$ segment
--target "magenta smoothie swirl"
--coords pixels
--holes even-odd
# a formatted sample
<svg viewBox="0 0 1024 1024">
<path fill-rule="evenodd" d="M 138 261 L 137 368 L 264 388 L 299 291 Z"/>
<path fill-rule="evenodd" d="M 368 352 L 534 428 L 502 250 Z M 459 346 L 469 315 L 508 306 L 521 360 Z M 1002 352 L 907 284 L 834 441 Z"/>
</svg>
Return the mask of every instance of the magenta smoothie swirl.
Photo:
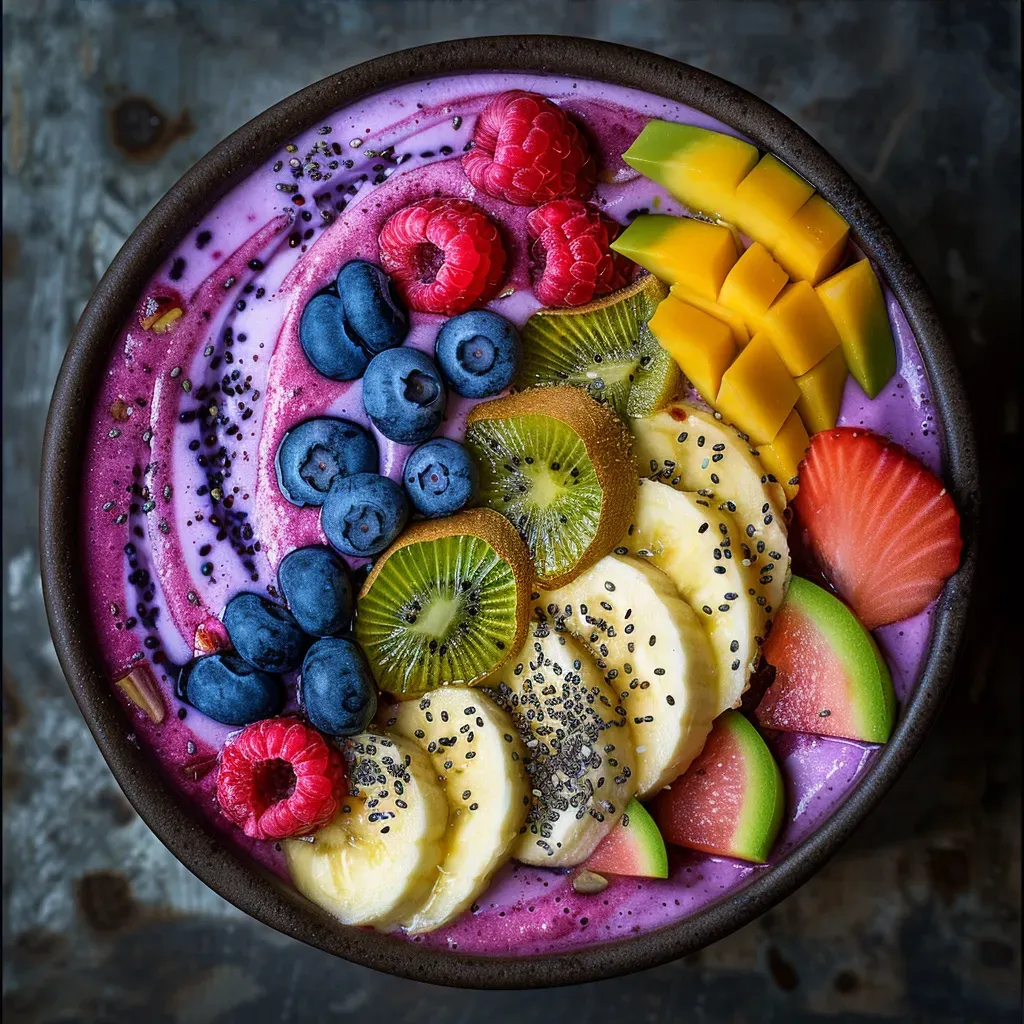
<svg viewBox="0 0 1024 1024">
<path fill-rule="evenodd" d="M 865 656 L 898 705 L 905 703 L 916 684 L 929 645 L 933 594 L 901 607 L 898 620 L 878 610 L 867 582 L 827 552 L 839 551 L 857 531 L 849 523 L 831 532 L 815 526 L 808 511 L 817 492 L 810 477 L 794 475 L 810 434 L 814 439 L 833 433 L 842 444 L 868 437 L 891 443 L 877 458 L 901 459 L 907 473 L 943 472 L 943 439 L 917 343 L 896 298 L 882 285 L 870 331 L 845 313 L 879 288 L 870 265 L 852 245 L 818 278 L 800 271 L 821 254 L 780 237 L 762 248 L 758 225 L 737 215 L 738 231 L 692 217 L 699 203 L 680 201 L 701 145 L 721 148 L 720 169 L 752 152 L 744 172 L 756 177 L 756 152 L 734 130 L 693 109 L 647 94 L 598 82 L 547 76 L 480 73 L 439 79 L 386 90 L 340 111 L 289 143 L 232 190 L 183 238 L 147 287 L 115 342 L 95 404 L 84 477 L 82 533 L 86 550 L 90 612 L 109 676 L 127 707 L 133 730 L 158 759 L 170 784 L 235 845 L 303 890 L 342 919 L 389 928 L 402 939 L 477 955 L 541 955 L 618 939 L 673 923 L 769 869 L 830 817 L 863 776 L 885 738 L 868 726 L 873 706 L 849 712 L 823 704 L 820 695 L 787 697 L 788 678 L 817 653 L 785 638 L 803 636 L 774 606 L 790 588 L 784 609 L 807 618 L 818 646 L 843 633 L 830 616 L 858 613 L 860 654 L 837 641 L 815 664 L 854 687 L 861 684 Z M 458 869 L 442 835 L 431 833 L 429 818 L 448 798 L 428 764 L 440 749 L 413 728 L 404 729 L 402 716 L 415 714 L 415 699 L 430 686 L 405 688 L 411 675 L 444 654 L 445 640 L 403 664 L 386 661 L 366 638 L 386 587 L 394 589 L 415 578 L 415 563 L 390 552 L 390 542 L 412 535 L 439 560 L 457 543 L 463 564 L 483 544 L 490 560 L 464 582 L 464 592 L 425 610 L 411 596 L 400 611 L 414 640 L 456 608 L 468 607 L 499 652 L 474 678 L 473 702 L 488 702 L 484 717 L 475 706 L 462 733 L 483 738 L 492 720 L 515 722 L 496 749 L 520 752 L 498 774 L 523 810 L 480 809 L 475 797 L 462 794 L 479 818 L 475 826 L 468 810 L 444 812 L 447 829 L 466 828 L 466 844 L 489 828 L 506 836 L 490 860 L 476 848 L 477 867 Z M 506 325 L 526 372 L 565 358 L 556 340 L 544 359 L 530 356 L 529 345 L 548 346 L 533 327 L 557 320 L 541 314 L 553 307 L 596 337 L 607 337 L 610 305 L 623 288 L 639 298 L 627 300 L 634 319 L 640 302 L 654 296 L 632 340 L 638 360 L 628 376 L 614 377 L 606 354 L 586 352 L 587 373 L 559 370 L 537 384 L 551 384 L 599 410 L 576 414 L 527 404 L 535 390 L 516 386 L 521 407 L 495 419 L 480 411 L 499 392 L 460 386 L 442 357 L 442 338 L 456 329 L 460 315 L 498 314 L 488 324 Z M 622 527 L 597 526 L 578 551 L 576 568 L 552 568 L 565 553 L 544 554 L 532 531 L 508 509 L 525 500 L 499 478 L 506 469 L 517 480 L 539 480 L 513 453 L 490 465 L 477 446 L 490 443 L 497 452 L 503 426 L 512 422 L 525 435 L 544 417 L 561 430 L 570 429 L 585 486 L 609 493 L 627 486 Z M 669 594 L 665 621 L 677 628 L 681 662 L 669 669 L 681 690 L 668 692 L 667 704 L 694 735 L 672 737 L 673 751 L 657 769 L 649 766 L 667 739 L 639 740 L 628 720 L 645 697 L 618 696 L 615 637 L 612 575 L 604 577 L 607 616 L 580 603 L 586 579 L 613 568 L 651 594 Z M 598 660 L 576 670 L 584 688 L 594 672 L 588 700 L 596 732 L 583 734 L 581 772 L 595 804 L 577 815 L 595 830 L 592 842 L 543 809 L 565 768 L 565 749 L 544 763 L 535 752 L 549 743 L 526 708 L 533 697 L 516 682 L 559 661 L 545 646 L 555 640 L 584 648 Z M 680 792 L 701 792 L 694 781 L 700 757 L 711 758 L 719 741 L 738 767 L 737 784 L 752 790 L 755 754 L 778 781 L 776 822 L 762 856 L 718 848 L 712 838 L 686 840 L 672 831 L 684 818 L 667 809 L 677 775 Z M 404 809 L 420 799 L 423 819 L 388 822 L 390 851 L 399 849 L 398 832 L 411 833 L 402 852 L 404 904 L 359 919 L 340 895 L 334 903 L 305 879 L 327 869 L 312 861 L 331 856 L 332 844 L 356 843 L 351 828 L 369 829 L 363 803 L 387 776 Z M 687 501 L 675 515 L 705 517 L 721 535 L 714 569 L 724 580 L 747 579 L 750 589 L 705 600 L 699 586 L 675 578 L 669 541 L 644 542 L 644 508 L 664 491 L 665 502 Z M 784 266 L 772 305 L 759 313 L 740 314 L 724 303 L 730 289 L 717 280 L 713 292 L 702 291 L 705 279 L 688 264 L 675 277 L 675 232 L 695 223 L 703 231 L 694 253 L 728 253 L 723 272 L 735 266 L 735 280 L 758 252 Z M 709 450 L 695 455 L 692 471 L 719 487 L 716 466 L 727 444 L 711 445 L 730 420 L 743 430 L 743 460 L 760 459 L 772 469 L 757 471 L 757 523 L 742 529 L 743 502 L 722 482 L 715 510 L 706 499 L 712 494 L 682 476 L 682 454 L 668 458 L 662 445 L 694 446 L 703 416 L 708 416 Z M 287 557 L 306 549 L 319 551 L 316 570 L 350 576 L 356 625 L 313 627 L 303 618 L 282 566 Z M 315 651 L 334 658 L 344 645 L 348 661 L 325 661 L 324 687 L 364 673 L 378 703 L 369 741 L 344 739 L 356 729 L 326 729 L 311 702 L 322 699 Z M 398 346 L 372 344 L 357 336 L 357 312 L 350 315 L 338 271 L 350 265 L 368 286 L 378 312 L 386 288 L 408 317 Z M 791 396 L 770 436 L 758 437 L 760 405 L 749 426 L 731 413 L 725 395 L 742 384 L 742 368 L 749 363 L 765 381 L 775 366 Z M 460 870 L 480 879 L 460 911 L 430 927 L 418 927 L 437 903 L 458 902 L 439 882 L 418 891 L 413 847 L 434 872 L 441 856 L 457 886 Z M 650 820 L 640 803 L 652 811 L 651 842 L 667 854 L 667 869 L 649 867 L 651 847 L 636 822 L 618 857 L 634 861 L 633 869 L 616 869 L 606 846 L 594 845 L 623 819 L 625 802 L 639 794 L 634 819 Z M 602 455 L 611 443 L 593 441 L 579 424 L 581 415 L 632 441 L 634 455 L 652 445 L 652 477 L 637 488 L 627 462 Z M 226 678 L 266 709 L 259 715 L 239 718 L 202 713 L 194 693 L 203 680 L 221 701 Z M 337 448 L 322 440 L 294 474 L 285 452 L 307 421 L 344 422 L 349 440 Z M 449 498 L 465 477 L 483 511 L 468 534 L 449 534 L 440 473 Z M 634 156 L 663 123 L 668 140 L 680 125 L 703 131 L 679 143 L 669 172 Z M 470 377 L 478 372 L 473 360 L 499 359 L 501 339 L 477 325 L 453 347 Z M 542 849 L 553 835 L 589 848 L 575 862 L 557 858 L 548 867 L 521 852 L 532 827 Z M 881 331 L 896 366 L 868 398 L 864 383 L 874 371 L 870 350 L 862 374 L 856 361 L 859 343 L 876 344 Z M 608 774 L 606 764 L 590 778 L 587 766 L 596 734 L 633 737 L 617 741 L 629 757 Z M 507 568 L 514 592 L 520 564 L 530 564 L 530 575 L 500 622 L 488 601 L 498 602 L 495 564 Z M 391 392 L 423 409 L 444 408 L 426 428 L 396 426 L 390 410 Z M 811 357 L 798 333 L 810 303 L 831 317 L 820 352 Z M 418 454 L 426 437 L 453 440 L 468 469 Z M 748 686 L 764 640 L 775 677 L 761 706 L 756 703 L 770 678 L 759 669 L 740 713 L 731 709 Z M 708 351 L 723 352 L 711 392 L 692 360 L 696 336 L 705 366 Z M 836 407 L 825 429 L 810 423 L 820 387 L 833 390 Z M 316 345 L 331 345 L 357 368 L 326 375 Z M 242 593 L 250 596 L 263 633 L 226 611 Z M 377 505 L 361 494 L 335 514 L 343 489 L 357 484 L 381 495 Z M 589 514 L 582 503 L 552 529 L 583 529 Z M 605 692 L 626 705 L 617 723 L 593 701 Z M 825 480 L 832 464 L 814 440 L 808 462 Z M 790 472 L 779 471 L 796 443 L 784 441 L 789 428 L 805 434 Z M 531 108 L 519 107 L 502 95 L 513 88 L 538 97 Z M 920 582 L 907 571 L 891 592 L 917 595 Z M 576 706 L 565 705 L 562 729 L 585 729 Z M 748 601 L 750 629 L 725 636 Z M 313 561 L 295 570 L 295 595 L 314 573 Z M 341 329 L 309 310 L 345 310 Z M 812 701 L 821 726 L 817 731 L 799 726 Z M 225 780 L 236 776 L 239 802 L 227 809 Z M 283 765 L 287 778 L 260 774 L 259 763 Z M 256 718 L 282 723 L 293 732 L 256 729 Z M 437 511 L 419 505 L 409 486 L 422 487 Z M 401 521 L 390 522 L 378 503 L 395 503 Z M 794 589 L 790 582 L 788 543 L 794 554 L 793 575 L 807 578 Z M 804 214 L 806 193 L 787 215 L 796 223 Z M 377 376 L 374 367 L 399 357 L 406 361 Z M 536 118 L 510 143 L 518 118 Z M 518 663 L 507 648 L 513 636 L 524 652 Z M 545 602 L 554 593 L 555 618 L 545 622 Z M 708 678 L 698 699 L 688 679 Z M 820 236 L 831 224 L 826 210 L 815 228 Z M 910 476 L 904 492 L 917 496 L 918 478 Z M 263 647 L 276 645 L 281 656 L 274 665 Z M 586 544 L 605 545 L 593 558 L 585 555 Z M 378 529 L 391 539 L 367 546 Z M 462 306 L 459 288 L 477 289 Z M 401 262 L 434 259 L 429 269 Z M 695 547 L 679 563 L 692 564 L 699 554 Z M 552 456 L 551 473 L 561 472 L 559 456 Z M 328 613 L 313 600 L 309 615 Z M 396 744 L 396 758 L 387 761 L 389 743 Z M 896 712 L 887 697 L 888 726 Z M 738 812 L 757 818 L 740 800 Z M 828 612 L 823 601 L 832 601 L 841 611 Z M 881 661 L 867 654 L 876 642 Z M 786 319 L 784 305 L 801 309 Z M 590 882 L 580 883 L 582 862 Z M 604 630 L 611 654 L 597 635 Z M 194 667 L 211 658 L 201 674 Z"/>
</svg>

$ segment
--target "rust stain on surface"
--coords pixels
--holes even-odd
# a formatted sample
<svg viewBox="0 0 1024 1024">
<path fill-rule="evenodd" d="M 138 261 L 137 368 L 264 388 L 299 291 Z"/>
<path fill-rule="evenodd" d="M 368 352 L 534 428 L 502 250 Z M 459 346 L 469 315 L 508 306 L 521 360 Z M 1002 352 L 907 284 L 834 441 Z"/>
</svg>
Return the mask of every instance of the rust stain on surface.
<svg viewBox="0 0 1024 1024">
<path fill-rule="evenodd" d="M 188 112 L 184 110 L 174 118 L 169 118 L 148 99 L 141 96 L 126 96 L 119 101 L 109 110 L 109 122 L 111 138 L 115 146 L 130 159 L 138 161 L 152 161 L 161 157 L 174 142 L 190 134 L 195 129 Z"/>
</svg>

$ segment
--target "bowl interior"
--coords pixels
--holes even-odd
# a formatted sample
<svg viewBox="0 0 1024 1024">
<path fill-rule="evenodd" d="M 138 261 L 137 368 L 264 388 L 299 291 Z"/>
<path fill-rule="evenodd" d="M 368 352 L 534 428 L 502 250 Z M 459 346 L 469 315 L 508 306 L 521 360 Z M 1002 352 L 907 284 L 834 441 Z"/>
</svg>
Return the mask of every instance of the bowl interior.
<svg viewBox="0 0 1024 1024">
<path fill-rule="evenodd" d="M 950 352 L 920 276 L 870 203 L 843 170 L 793 122 L 745 91 L 697 69 L 627 47 L 569 38 L 516 36 L 464 40 L 395 53 L 332 76 L 283 101 L 238 130 L 189 171 L 143 221 L 108 269 L 80 320 L 57 383 L 47 425 L 42 473 L 41 530 L 44 594 L 58 656 L 81 709 L 113 773 L 142 818 L 185 865 L 234 905 L 277 929 L 350 960 L 414 979 L 466 986 L 529 987 L 584 981 L 650 967 L 693 951 L 749 921 L 798 886 L 837 848 L 896 778 L 927 730 L 947 689 L 965 617 L 974 564 L 978 498 L 974 443 L 966 402 Z M 178 239 L 232 186 L 287 140 L 308 129 L 339 107 L 385 87 L 459 71 L 502 69 L 594 78 L 593 68 L 601 68 L 600 80 L 653 93 L 697 108 L 741 132 L 794 167 L 850 222 L 855 241 L 882 269 L 919 342 L 946 442 L 946 481 L 961 511 L 965 543 L 961 569 L 948 583 L 934 616 L 932 645 L 919 683 L 903 711 L 895 733 L 847 800 L 819 828 L 775 866 L 741 888 L 667 928 L 575 952 L 528 959 L 518 957 L 476 958 L 399 941 L 373 932 L 341 927 L 274 876 L 239 855 L 168 788 L 148 754 L 130 741 L 127 718 L 100 666 L 95 639 L 81 624 L 86 600 L 76 504 L 65 496 L 80 492 L 86 430 L 93 396 L 116 335 L 142 289 Z"/>
</svg>

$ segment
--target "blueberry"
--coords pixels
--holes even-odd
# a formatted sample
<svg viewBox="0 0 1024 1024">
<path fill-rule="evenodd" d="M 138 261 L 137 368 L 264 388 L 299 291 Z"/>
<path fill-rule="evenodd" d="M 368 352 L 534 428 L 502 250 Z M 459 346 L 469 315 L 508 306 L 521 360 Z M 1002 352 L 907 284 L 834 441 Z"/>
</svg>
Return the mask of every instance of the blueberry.
<svg viewBox="0 0 1024 1024">
<path fill-rule="evenodd" d="M 352 556 L 372 556 L 386 549 L 397 536 L 408 520 L 408 503 L 402 488 L 389 478 L 369 473 L 362 473 L 336 480 L 321 510 L 321 526 L 329 542 L 339 551 Z"/>
<path fill-rule="evenodd" d="M 419 512 L 428 517 L 449 516 L 467 506 L 476 496 L 478 477 L 476 466 L 466 449 L 461 444 L 446 438 L 433 438 L 414 450 L 405 463 L 403 474 L 403 482 L 412 504 Z"/>
<path fill-rule="evenodd" d="M 446 390 L 436 365 L 429 357 L 415 349 L 402 347 L 384 351 L 373 358 L 364 375 L 362 393 L 364 406 L 373 423 L 386 438 L 403 443 L 419 443 L 432 435 L 443 417 L 446 401 Z"/>
<path fill-rule="evenodd" d="M 310 723 L 324 734 L 337 737 L 353 735 L 365 729 L 375 714 L 377 705 L 376 687 L 366 661 L 359 647 L 349 640 L 338 638 L 327 638 L 316 641 L 307 653 L 302 665 L 300 689 L 300 699 Z"/>
<path fill-rule="evenodd" d="M 349 625 L 352 613 L 352 589 L 346 564 L 329 548 L 320 544 L 291 551 L 281 562 L 278 569 L 278 582 L 291 612 L 302 629 L 311 636 L 326 637 L 338 633 Z"/>
<path fill-rule="evenodd" d="M 291 613 L 285 608 L 257 594 L 243 592 L 233 597 L 226 607 L 223 618 L 225 627 L 237 654 L 256 668 L 269 672 L 284 672 L 298 667 L 310 642 Z"/>
<path fill-rule="evenodd" d="M 286 699 L 280 678 L 257 669 L 232 653 L 218 653 L 196 659 L 183 667 L 179 684 L 180 691 L 191 705 L 211 719 L 224 724 L 241 726 L 276 715 L 282 708 Z"/>
<path fill-rule="evenodd" d="M 342 266 L 337 278 L 337 287 L 349 336 L 357 341 L 370 356 L 402 344 L 408 332 L 408 313 L 390 277 L 375 265 L 363 260 L 353 260 Z"/>
<path fill-rule="evenodd" d="M 448 383 L 457 394 L 465 397 L 480 398 L 497 394 L 509 386 L 519 371 L 522 354 L 520 338 L 514 325 L 504 317 L 487 310 L 472 310 L 449 319 L 440 329 L 435 344 L 435 355 Z"/>
<path fill-rule="evenodd" d="M 313 296 L 303 311 L 299 327 L 300 344 L 308 360 L 319 373 L 333 380 L 344 381 L 356 379 L 363 373 L 370 359 L 370 355 L 350 332 L 345 320 L 342 299 L 328 292 L 322 292 Z"/>
<path fill-rule="evenodd" d="M 279 485 L 285 498 L 295 506 L 322 505 L 335 477 L 377 471 L 379 456 L 376 440 L 364 427 L 343 419 L 323 417 L 304 421 L 286 432 L 277 451 L 276 466 Z"/>
</svg>

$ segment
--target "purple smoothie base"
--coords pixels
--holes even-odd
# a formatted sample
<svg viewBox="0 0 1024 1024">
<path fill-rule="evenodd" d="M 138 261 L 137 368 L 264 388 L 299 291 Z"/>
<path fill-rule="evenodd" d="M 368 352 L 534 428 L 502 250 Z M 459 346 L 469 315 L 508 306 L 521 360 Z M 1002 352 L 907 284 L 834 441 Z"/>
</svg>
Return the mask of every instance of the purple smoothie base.
<svg viewBox="0 0 1024 1024">
<path fill-rule="evenodd" d="M 688 212 L 662 190 L 629 170 L 618 157 L 651 116 L 739 133 L 693 109 L 636 91 L 589 81 L 540 76 L 479 74 L 432 81 L 375 94 L 300 137 L 233 190 L 184 240 L 143 296 L 183 297 L 184 314 L 172 332 L 159 336 L 132 319 L 119 336 L 97 403 L 88 445 L 82 527 L 87 553 L 92 618 L 111 679 L 119 679 L 143 658 L 154 664 L 167 713 L 159 726 L 125 700 L 137 740 L 155 751 L 168 780 L 234 845 L 283 878 L 288 874 L 276 844 L 248 840 L 217 812 L 215 756 L 232 729 L 207 719 L 177 699 L 168 666 L 191 658 L 197 626 L 222 633 L 217 617 L 230 595 L 244 588 L 274 592 L 275 566 L 292 547 L 323 542 L 316 509 L 297 509 L 282 498 L 275 479 L 274 454 L 285 430 L 314 414 L 332 414 L 367 424 L 358 383 L 335 383 L 315 374 L 298 345 L 297 326 L 304 305 L 352 257 L 377 260 L 376 238 L 381 224 L 395 209 L 436 192 L 472 198 L 501 225 L 510 261 L 505 292 L 489 306 L 521 325 L 539 305 L 532 295 L 524 243 L 526 210 L 474 193 L 457 160 L 489 95 L 513 87 L 542 92 L 576 115 L 589 132 L 603 170 L 594 201 L 621 223 L 639 208 L 676 215 Z M 576 895 L 566 873 L 507 864 L 471 911 L 444 928 L 407 940 L 477 955 L 535 955 L 568 951 L 669 925 L 742 885 L 767 868 L 672 848 L 668 880 L 616 878 L 601 895 Z M 793 850 L 836 809 L 867 770 L 877 748 L 814 736 L 768 733 L 787 786 L 787 819 L 768 867 Z M 894 296 L 886 292 L 898 357 L 897 374 L 878 398 L 869 401 L 851 377 L 847 384 L 839 422 L 883 432 L 940 472 L 943 443 L 917 343 Z M 931 608 L 914 618 L 876 631 L 902 705 L 918 679 L 931 633 Z M 229 512 L 198 490 L 210 484 L 188 443 L 212 431 L 220 444 L 233 455 L 223 491 L 234 503 Z M 203 392 L 229 374 L 216 400 L 226 420 L 203 429 L 178 417 L 212 399 Z M 414 313 L 408 344 L 429 352 L 443 317 Z M 409 449 L 377 435 L 383 472 L 397 478 Z M 460 438 L 471 402 L 452 395 L 441 433 Z M 318 145 L 321 180 L 292 176 L 289 159 L 301 159 Z M 115 422 L 110 410 L 117 399 L 131 405 L 131 414 Z M 391 161 L 372 156 L 390 145 L 396 150 Z"/>
</svg>

